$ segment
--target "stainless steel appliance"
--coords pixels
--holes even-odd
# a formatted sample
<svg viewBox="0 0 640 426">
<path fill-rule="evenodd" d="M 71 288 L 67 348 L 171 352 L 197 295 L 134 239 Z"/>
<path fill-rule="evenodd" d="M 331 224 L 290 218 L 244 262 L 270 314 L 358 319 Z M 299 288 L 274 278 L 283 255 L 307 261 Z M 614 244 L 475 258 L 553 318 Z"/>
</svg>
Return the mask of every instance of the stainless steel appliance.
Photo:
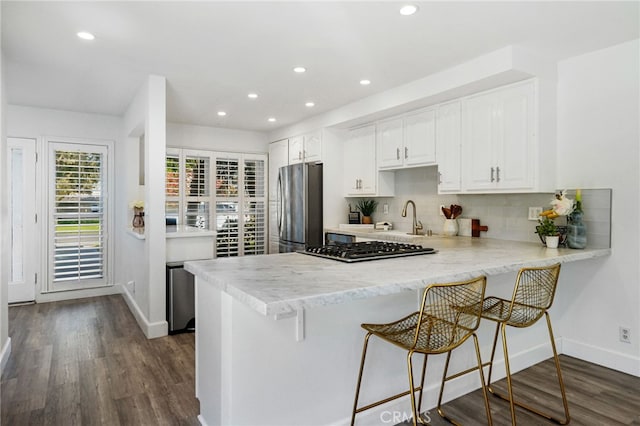
<svg viewBox="0 0 640 426">
<path fill-rule="evenodd" d="M 310 255 L 347 262 L 355 262 L 409 256 L 438 253 L 435 249 L 422 247 L 421 245 L 383 241 L 363 241 L 365 242 L 343 243 L 338 242 L 321 246 L 308 246 L 303 253 Z"/>
<path fill-rule="evenodd" d="M 167 282 L 166 283 L 166 316 L 169 327 L 169 334 L 173 334 L 195 330 L 195 310 L 194 287 L 194 276 L 184 269 L 183 262 L 171 262 L 166 265 Z"/>
<path fill-rule="evenodd" d="M 277 215 L 279 238 L 279 252 L 281 253 L 304 250 L 308 246 L 316 246 L 323 244 L 323 224 L 322 217 L 323 213 L 322 196 L 323 192 L 322 179 L 322 163 L 300 163 L 279 168 L 277 188 Z"/>
</svg>

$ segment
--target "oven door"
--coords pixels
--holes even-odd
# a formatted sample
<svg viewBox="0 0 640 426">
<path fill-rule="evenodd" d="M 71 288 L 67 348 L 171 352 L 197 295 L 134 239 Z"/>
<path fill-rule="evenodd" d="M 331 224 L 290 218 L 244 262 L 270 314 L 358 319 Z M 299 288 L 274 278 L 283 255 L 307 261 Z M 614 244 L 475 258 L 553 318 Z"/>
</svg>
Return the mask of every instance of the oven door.
<svg viewBox="0 0 640 426">
<path fill-rule="evenodd" d="M 332 245 L 336 243 L 347 243 L 351 244 L 356 242 L 356 238 L 355 235 L 346 234 L 330 232 L 325 232 L 325 245 Z"/>
</svg>

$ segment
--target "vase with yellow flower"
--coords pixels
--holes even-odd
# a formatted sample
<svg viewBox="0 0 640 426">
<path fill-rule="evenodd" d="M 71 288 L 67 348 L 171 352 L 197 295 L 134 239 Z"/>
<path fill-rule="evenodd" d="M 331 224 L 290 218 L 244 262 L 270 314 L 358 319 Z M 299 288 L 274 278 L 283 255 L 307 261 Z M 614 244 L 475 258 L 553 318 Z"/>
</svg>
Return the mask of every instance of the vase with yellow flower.
<svg viewBox="0 0 640 426">
<path fill-rule="evenodd" d="M 132 227 L 137 230 L 143 229 L 145 225 L 144 220 L 144 202 L 139 200 L 134 201 L 130 204 L 134 211 L 134 215 L 132 223 Z"/>
</svg>

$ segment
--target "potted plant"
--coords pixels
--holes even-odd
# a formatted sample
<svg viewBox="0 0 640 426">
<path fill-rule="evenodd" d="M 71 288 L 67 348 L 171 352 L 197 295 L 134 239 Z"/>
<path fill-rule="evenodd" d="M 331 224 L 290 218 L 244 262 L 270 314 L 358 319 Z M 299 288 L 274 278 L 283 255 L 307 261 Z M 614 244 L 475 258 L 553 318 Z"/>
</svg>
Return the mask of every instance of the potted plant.
<svg viewBox="0 0 640 426">
<path fill-rule="evenodd" d="M 540 219 L 539 224 L 536 228 L 536 231 L 539 235 L 542 241 L 550 248 L 557 248 L 558 246 L 560 235 L 558 228 L 553 220 L 546 216 L 544 218 Z"/>
<path fill-rule="evenodd" d="M 373 223 L 371 216 L 378 206 L 378 202 L 375 200 L 367 200 L 363 199 L 358 201 L 356 205 L 357 209 L 362 213 L 362 224 L 369 224 Z"/>
</svg>

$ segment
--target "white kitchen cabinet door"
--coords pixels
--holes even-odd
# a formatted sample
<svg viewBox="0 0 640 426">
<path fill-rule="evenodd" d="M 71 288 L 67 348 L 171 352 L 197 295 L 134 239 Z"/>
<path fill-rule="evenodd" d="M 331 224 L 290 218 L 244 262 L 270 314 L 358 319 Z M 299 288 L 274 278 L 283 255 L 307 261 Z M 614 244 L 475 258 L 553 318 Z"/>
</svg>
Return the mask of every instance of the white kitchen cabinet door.
<svg viewBox="0 0 640 426">
<path fill-rule="evenodd" d="M 285 139 L 269 144 L 269 200 L 276 200 L 277 188 L 277 181 L 279 168 L 289 164 L 288 157 L 289 159 L 289 144 L 288 139 Z"/>
<path fill-rule="evenodd" d="M 378 122 L 376 129 L 377 148 L 378 160 L 378 168 L 382 169 L 389 168 L 397 168 L 403 166 L 404 157 L 403 134 L 403 118 L 395 118 L 395 119 Z"/>
<path fill-rule="evenodd" d="M 363 127 L 351 130 L 348 138 L 344 145 L 344 167 L 345 193 L 347 197 L 352 196 L 394 196 L 394 172 L 389 171 L 385 172 L 378 171 L 376 160 L 376 125 L 369 125 Z"/>
<path fill-rule="evenodd" d="M 371 125 L 352 130 L 345 144 L 344 151 L 344 171 L 346 190 L 347 195 L 355 196 L 375 193 L 376 174 L 375 139 L 375 126 Z"/>
<path fill-rule="evenodd" d="M 525 190 L 534 188 L 534 152 L 535 130 L 534 97 L 535 93 L 533 80 L 475 96 L 463 99 L 463 135 L 462 139 L 463 161 L 463 190 L 482 191 Z"/>
<path fill-rule="evenodd" d="M 461 105 L 460 100 L 438 106 L 436 124 L 436 156 L 438 167 L 438 189 L 439 193 L 456 192 L 461 191 Z"/>
<path fill-rule="evenodd" d="M 401 154 L 405 166 L 418 166 L 434 164 L 436 159 L 436 109 L 427 109 L 414 114 L 406 115 L 403 122 L 404 134 L 404 146 Z"/>
<path fill-rule="evenodd" d="M 289 164 L 294 164 L 304 162 L 304 136 L 293 137 L 289 138 L 288 152 L 288 156 Z"/>
<path fill-rule="evenodd" d="M 533 81 L 527 84 L 517 86 L 499 93 L 501 110 L 499 132 L 499 139 L 500 145 L 497 151 L 498 157 L 499 170 L 495 170 L 497 183 L 501 189 L 511 189 L 532 188 L 534 184 L 535 146 L 534 99 L 534 90 Z"/>
<path fill-rule="evenodd" d="M 303 157 L 305 162 L 322 162 L 322 140 L 321 131 L 314 132 L 304 135 Z"/>
</svg>

